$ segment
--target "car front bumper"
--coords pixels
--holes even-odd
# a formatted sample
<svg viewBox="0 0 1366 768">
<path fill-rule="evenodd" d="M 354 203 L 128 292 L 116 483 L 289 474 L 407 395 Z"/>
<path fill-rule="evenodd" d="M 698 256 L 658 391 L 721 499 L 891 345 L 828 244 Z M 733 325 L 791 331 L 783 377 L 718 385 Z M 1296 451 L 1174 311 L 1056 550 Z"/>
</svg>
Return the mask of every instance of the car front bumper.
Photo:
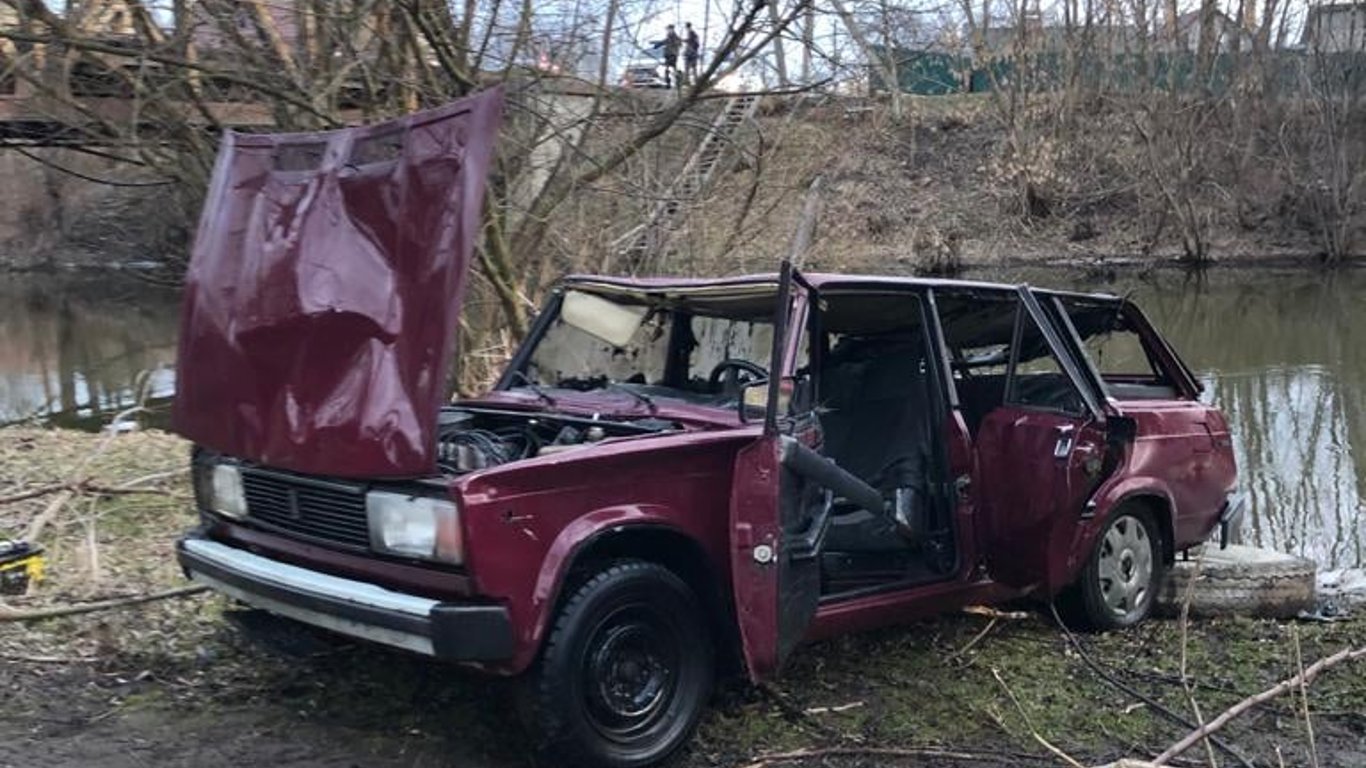
<svg viewBox="0 0 1366 768">
<path fill-rule="evenodd" d="M 515 649 L 508 609 L 497 605 L 453 603 L 392 591 L 378 585 L 347 579 L 285 563 L 217 542 L 196 531 L 180 540 L 177 546 L 177 559 L 190 579 L 252 606 L 318 627 L 448 661 L 497 661 L 511 658 Z"/>
</svg>

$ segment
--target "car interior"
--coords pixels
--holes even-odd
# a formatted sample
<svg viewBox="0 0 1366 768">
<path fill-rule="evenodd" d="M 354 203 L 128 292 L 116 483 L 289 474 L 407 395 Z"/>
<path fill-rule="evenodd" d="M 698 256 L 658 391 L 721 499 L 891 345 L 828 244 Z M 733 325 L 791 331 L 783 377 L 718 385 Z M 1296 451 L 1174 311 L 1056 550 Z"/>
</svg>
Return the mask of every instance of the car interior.
<svg viewBox="0 0 1366 768">
<path fill-rule="evenodd" d="M 1006 403 L 1073 414 L 1084 412 L 1084 404 L 1072 381 L 1064 374 L 1036 322 L 1023 308 L 1013 291 L 959 291 L 936 292 L 936 301 L 948 351 L 960 409 L 970 433 L 975 437 L 988 413 Z"/>
<path fill-rule="evenodd" d="M 822 455 L 876 490 L 885 498 L 888 511 L 879 514 L 842 499 L 835 499 L 821 557 L 822 591 L 825 595 L 841 594 L 886 584 L 939 580 L 948 576 L 955 564 L 949 500 L 934 491 L 944 486 L 945 464 L 938 435 L 945 408 L 940 390 L 921 297 L 904 293 L 870 294 L 821 294 L 825 308 L 815 324 L 816 411 L 822 434 Z"/>
<path fill-rule="evenodd" d="M 828 597 L 894 584 L 905 585 L 947 578 L 957 564 L 947 463 L 940 434 L 949 409 L 927 320 L 928 303 L 916 293 L 822 293 L 823 310 L 812 330 L 814 363 L 817 373 L 817 413 L 823 437 L 822 455 L 882 494 L 886 507 L 881 513 L 836 497 L 821 559 L 822 593 Z M 959 288 L 935 291 L 935 302 L 960 411 L 974 438 L 987 415 L 1005 404 L 1072 413 L 1084 412 L 1084 404 L 1072 381 L 1064 374 L 1034 318 L 1022 308 L 1018 295 L 1012 290 Z"/>
</svg>

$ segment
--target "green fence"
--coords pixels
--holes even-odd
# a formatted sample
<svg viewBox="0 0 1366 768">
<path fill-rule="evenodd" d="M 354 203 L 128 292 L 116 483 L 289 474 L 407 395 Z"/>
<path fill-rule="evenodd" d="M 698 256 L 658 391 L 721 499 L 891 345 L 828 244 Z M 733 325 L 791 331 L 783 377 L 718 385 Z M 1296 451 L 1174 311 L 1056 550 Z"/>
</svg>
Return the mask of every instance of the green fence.
<svg viewBox="0 0 1366 768">
<path fill-rule="evenodd" d="M 1249 53 L 1221 53 L 1214 56 L 1205 72 L 1193 52 L 1072 56 L 1064 52 L 1048 51 L 1017 57 L 1000 57 L 974 67 L 971 57 L 936 52 L 895 49 L 897 76 L 901 92 L 923 95 L 988 92 L 997 88 L 1019 87 L 1031 91 L 1057 90 L 1073 82 L 1095 89 L 1132 92 L 1146 82 L 1154 88 L 1225 93 L 1238 79 L 1238 72 L 1266 68 L 1262 81 L 1270 88 L 1284 92 L 1326 88 L 1366 92 L 1366 52 L 1313 54 L 1297 51 L 1279 51 L 1267 56 L 1255 56 Z M 869 66 L 870 88 L 875 91 L 888 89 L 880 67 Z M 874 46 L 874 55 L 884 59 L 886 49 Z"/>
</svg>

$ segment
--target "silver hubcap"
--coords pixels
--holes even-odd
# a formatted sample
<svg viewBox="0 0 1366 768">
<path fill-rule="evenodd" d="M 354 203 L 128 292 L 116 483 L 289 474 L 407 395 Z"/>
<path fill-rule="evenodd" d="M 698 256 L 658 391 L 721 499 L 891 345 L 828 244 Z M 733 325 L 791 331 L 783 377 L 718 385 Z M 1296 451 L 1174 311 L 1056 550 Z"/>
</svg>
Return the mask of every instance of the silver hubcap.
<svg viewBox="0 0 1366 768">
<path fill-rule="evenodd" d="M 1107 606 L 1114 615 L 1123 618 L 1136 613 L 1145 607 L 1150 596 L 1153 567 L 1153 547 L 1146 528 L 1134 517 L 1126 515 L 1116 520 L 1105 533 L 1099 557 L 1099 571 L 1100 591 Z"/>
</svg>

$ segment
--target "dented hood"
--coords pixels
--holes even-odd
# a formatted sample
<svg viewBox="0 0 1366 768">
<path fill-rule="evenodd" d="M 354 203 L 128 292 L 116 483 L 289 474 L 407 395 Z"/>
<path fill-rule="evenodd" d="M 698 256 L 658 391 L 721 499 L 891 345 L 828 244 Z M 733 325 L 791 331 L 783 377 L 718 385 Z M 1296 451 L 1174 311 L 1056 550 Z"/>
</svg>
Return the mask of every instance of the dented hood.
<svg viewBox="0 0 1366 768">
<path fill-rule="evenodd" d="M 184 291 L 173 423 L 180 435 L 216 451 L 286 469 L 343 476 L 413 476 L 435 472 L 435 430 L 472 249 L 480 228 L 484 189 L 501 112 L 502 92 L 498 88 L 436 109 L 378 125 L 307 134 L 271 135 L 225 134 L 192 252 Z"/>
</svg>

